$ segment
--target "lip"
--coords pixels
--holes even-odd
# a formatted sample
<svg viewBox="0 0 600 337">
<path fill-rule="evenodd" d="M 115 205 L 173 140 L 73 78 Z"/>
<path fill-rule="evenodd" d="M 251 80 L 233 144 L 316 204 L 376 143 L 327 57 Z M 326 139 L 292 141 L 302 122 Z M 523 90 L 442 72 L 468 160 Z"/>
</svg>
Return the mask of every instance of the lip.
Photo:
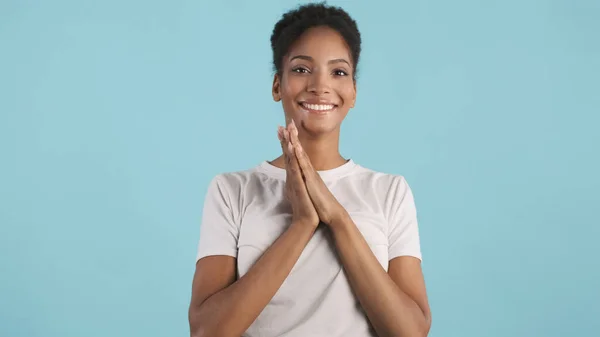
<svg viewBox="0 0 600 337">
<path fill-rule="evenodd" d="M 304 111 L 305 111 L 312 114 L 322 115 L 326 115 L 336 110 L 338 106 L 337 104 L 324 100 L 305 100 L 307 101 L 302 101 L 298 102 L 299 107 Z M 306 106 L 305 105 L 305 104 L 314 105 L 330 105 L 334 106 L 330 109 L 326 110 L 312 109 Z"/>
</svg>

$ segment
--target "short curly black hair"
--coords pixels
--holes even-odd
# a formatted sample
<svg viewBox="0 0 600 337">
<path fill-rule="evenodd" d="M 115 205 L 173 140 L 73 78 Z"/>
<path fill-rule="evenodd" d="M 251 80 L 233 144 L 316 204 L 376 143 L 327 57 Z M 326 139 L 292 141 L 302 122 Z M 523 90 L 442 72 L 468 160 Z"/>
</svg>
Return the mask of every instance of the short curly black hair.
<svg viewBox="0 0 600 337">
<path fill-rule="evenodd" d="M 285 13 L 282 17 L 275 25 L 270 39 L 273 56 L 273 66 L 277 74 L 281 74 L 282 61 L 292 44 L 308 29 L 319 26 L 327 26 L 337 31 L 343 38 L 349 47 L 353 64 L 353 78 L 356 79 L 356 72 L 361 49 L 361 36 L 356 23 L 345 10 L 339 7 L 330 6 L 323 3 L 310 3 L 298 7 Z"/>
</svg>

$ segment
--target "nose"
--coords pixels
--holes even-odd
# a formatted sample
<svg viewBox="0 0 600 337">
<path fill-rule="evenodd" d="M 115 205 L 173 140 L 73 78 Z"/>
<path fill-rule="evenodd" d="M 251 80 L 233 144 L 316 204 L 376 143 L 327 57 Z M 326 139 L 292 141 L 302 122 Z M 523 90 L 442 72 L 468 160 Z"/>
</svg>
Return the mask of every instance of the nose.
<svg viewBox="0 0 600 337">
<path fill-rule="evenodd" d="M 321 95 L 325 94 L 330 93 L 331 89 L 329 81 L 330 80 L 326 73 L 322 72 L 314 72 L 310 77 L 308 82 L 307 91 L 312 93 L 316 95 Z"/>
</svg>

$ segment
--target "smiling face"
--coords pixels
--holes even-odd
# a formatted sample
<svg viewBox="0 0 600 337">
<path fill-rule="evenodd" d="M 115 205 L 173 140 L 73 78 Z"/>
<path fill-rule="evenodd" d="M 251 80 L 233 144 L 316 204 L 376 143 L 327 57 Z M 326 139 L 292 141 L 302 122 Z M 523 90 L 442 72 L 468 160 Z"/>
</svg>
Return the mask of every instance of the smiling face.
<svg viewBox="0 0 600 337">
<path fill-rule="evenodd" d="M 275 75 L 273 86 L 273 97 L 275 101 L 282 101 L 287 123 L 293 118 L 300 132 L 305 132 L 313 136 L 317 136 L 337 130 L 350 109 L 354 106 L 356 95 L 356 89 L 353 77 L 353 61 L 348 47 L 341 35 L 331 28 L 325 27 L 316 27 L 308 30 L 293 44 L 282 61 L 280 74 Z"/>
</svg>

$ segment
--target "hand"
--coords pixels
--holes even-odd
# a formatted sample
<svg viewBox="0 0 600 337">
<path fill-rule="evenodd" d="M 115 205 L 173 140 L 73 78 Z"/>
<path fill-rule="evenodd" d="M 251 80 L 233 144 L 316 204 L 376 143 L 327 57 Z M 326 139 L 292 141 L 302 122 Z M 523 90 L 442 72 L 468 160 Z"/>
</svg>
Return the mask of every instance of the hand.
<svg viewBox="0 0 600 337">
<path fill-rule="evenodd" d="M 302 177 L 302 173 L 293 147 L 290 138 L 289 131 L 283 127 L 279 127 L 278 131 L 278 135 L 281 145 L 285 162 L 286 176 L 285 195 L 292 208 L 292 223 L 303 223 L 309 226 L 317 227 L 319 223 L 319 217 L 315 208 L 310 198 L 305 184 Z"/>
<path fill-rule="evenodd" d="M 312 202 L 321 221 L 330 226 L 330 227 L 342 222 L 348 215 L 344 208 L 333 195 L 323 181 L 318 173 L 313 167 L 308 156 L 302 147 L 298 137 L 298 131 L 293 120 L 288 127 L 287 133 L 290 135 L 292 146 L 303 176 L 308 193 Z"/>
</svg>

